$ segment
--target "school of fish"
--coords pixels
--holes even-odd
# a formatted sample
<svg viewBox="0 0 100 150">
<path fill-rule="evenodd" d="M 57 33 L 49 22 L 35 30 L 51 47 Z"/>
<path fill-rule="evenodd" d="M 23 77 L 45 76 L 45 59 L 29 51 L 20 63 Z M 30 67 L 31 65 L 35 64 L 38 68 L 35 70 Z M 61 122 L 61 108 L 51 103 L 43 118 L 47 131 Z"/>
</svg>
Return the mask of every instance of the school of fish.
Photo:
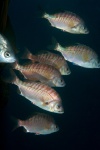
<svg viewBox="0 0 100 150">
<path fill-rule="evenodd" d="M 78 66 L 86 68 L 100 68 L 100 60 L 98 54 L 91 48 L 90 47 L 83 44 L 76 44 L 64 47 L 60 45 L 57 41 L 53 49 L 51 49 L 55 51 L 53 53 L 49 51 L 41 51 L 41 52 L 37 54 L 33 54 L 30 50 L 26 49 L 21 57 L 22 58 L 16 58 L 16 57 L 8 41 L 4 36 L 0 34 L 0 63 L 9 63 L 8 67 L 3 71 L 1 76 L 2 80 L 9 83 L 14 84 L 18 87 L 20 95 L 24 97 L 25 99 L 30 101 L 32 105 L 34 105 L 39 108 L 44 110 L 46 113 L 36 113 L 28 119 L 24 120 L 17 119 L 18 123 L 17 127 L 21 126 L 25 128 L 27 132 L 34 133 L 37 135 L 41 134 L 44 135 L 53 133 L 59 131 L 59 128 L 55 121 L 53 117 L 47 114 L 48 111 L 53 113 L 62 114 L 64 113 L 63 99 L 59 96 L 61 95 L 52 87 L 60 87 L 65 88 L 66 84 L 64 80 L 63 75 L 70 75 L 71 71 L 67 63 L 67 61 L 68 61 Z M 54 14 L 43 13 L 45 14 L 41 17 L 46 19 L 50 22 L 51 26 L 66 32 L 73 34 L 89 34 L 89 31 L 84 21 L 77 15 L 76 14 L 69 11 L 65 11 L 67 12 L 63 12 Z M 23 80 L 15 74 L 14 69 L 19 71 L 23 76 Z M 62 54 L 57 54 L 56 55 L 55 50 L 60 52 Z M 20 60 L 23 60 L 23 63 L 20 63 Z M 30 61 L 25 61 L 28 59 Z M 9 72 L 9 75 L 6 74 Z"/>
</svg>

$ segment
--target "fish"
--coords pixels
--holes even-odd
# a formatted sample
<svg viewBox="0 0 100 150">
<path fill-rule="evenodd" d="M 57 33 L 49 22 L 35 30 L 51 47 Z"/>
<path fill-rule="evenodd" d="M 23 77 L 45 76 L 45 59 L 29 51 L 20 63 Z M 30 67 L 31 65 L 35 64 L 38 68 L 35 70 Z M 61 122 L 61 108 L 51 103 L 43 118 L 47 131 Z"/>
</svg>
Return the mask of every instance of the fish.
<svg viewBox="0 0 100 150">
<path fill-rule="evenodd" d="M 59 131 L 59 128 L 54 119 L 52 116 L 45 113 L 37 113 L 39 112 L 36 113 L 29 118 L 25 120 L 22 120 L 18 119 L 18 125 L 16 126 L 21 127 L 25 127 L 23 128 L 27 131 L 25 132 L 35 133 L 35 135 L 45 135 L 53 133 Z"/>
<path fill-rule="evenodd" d="M 58 42 L 55 48 L 55 50 L 59 51 L 64 56 L 65 60 L 66 60 L 73 63 L 74 64 L 82 67 L 89 68 L 100 68 L 100 60 L 98 54 L 91 48 L 90 47 L 83 44 L 79 44 L 79 43 L 75 45 L 64 47 L 62 47 Z"/>
<path fill-rule="evenodd" d="M 17 52 L 16 49 L 17 49 L 16 44 L 16 40 L 15 33 L 14 33 L 10 18 L 8 14 L 8 10 L 10 2 L 10 0 L 6 0 L 2 1 L 2 0 L 0 2 L 0 31 L 1 35 L 5 36 L 10 43 L 15 54 Z M 4 108 L 7 104 L 9 100 L 10 95 L 10 91 L 9 86 L 6 82 L 5 84 L 0 78 L 0 90 L 1 88 L 0 97 L 0 110 L 4 109 Z M 0 71 L 1 72 L 6 65 L 8 65 L 6 62 L 5 64 L 3 60 L 3 63 L 0 63 Z M 2 59 L 0 57 L 0 62 L 1 62 Z M 1 47 L 2 45 L 2 44 L 0 45 Z M 6 58 L 5 61 L 7 60 Z M 0 54 L 1 56 L 1 52 Z"/>
<path fill-rule="evenodd" d="M 50 22 L 51 26 L 62 30 L 63 31 L 68 32 L 74 34 L 88 34 L 89 32 L 88 28 L 86 26 L 84 21 L 79 16 L 72 12 L 68 11 L 65 12 L 57 13 L 51 15 L 47 13 L 44 13 L 42 18 L 44 18 L 48 20 Z"/>
<path fill-rule="evenodd" d="M 37 62 L 46 64 L 50 65 L 54 67 L 58 70 L 60 70 L 58 71 L 62 74 L 60 75 L 68 75 L 72 72 L 71 71 L 68 65 L 63 56 L 53 53 L 49 52 L 50 51 L 45 51 L 38 54 L 34 55 L 27 49 L 26 49 L 23 56 L 22 57 L 22 58 L 26 58 L 30 59 L 34 62 Z"/>
<path fill-rule="evenodd" d="M 52 112 L 61 114 L 64 113 L 64 109 L 63 107 L 61 98 L 57 91 L 56 91 L 52 88 L 47 85 L 44 84 L 39 82 L 35 82 L 28 80 L 20 80 L 12 69 L 7 67 L 7 68 L 4 69 L 1 74 L 1 78 L 4 82 L 11 83 L 17 86 L 18 88 L 18 93 L 22 96 L 28 100 L 33 104 L 45 110 Z"/>
<path fill-rule="evenodd" d="M 13 68 L 20 71 L 24 76 L 26 78 L 30 80 L 34 80 L 34 78 L 39 79 L 37 80 L 43 83 L 50 85 L 48 86 L 60 87 L 64 87 L 66 85 L 64 80 L 62 76 L 61 75 L 61 74 L 57 69 L 52 66 L 47 64 L 37 63 L 26 63 L 22 65 L 20 65 L 16 60 L 16 62 L 12 64 Z"/>
<path fill-rule="evenodd" d="M 8 41 L 5 37 L 0 34 L 0 63 L 12 63 L 16 61 L 16 58 L 12 48 L 11 47 L 10 43 Z"/>
</svg>

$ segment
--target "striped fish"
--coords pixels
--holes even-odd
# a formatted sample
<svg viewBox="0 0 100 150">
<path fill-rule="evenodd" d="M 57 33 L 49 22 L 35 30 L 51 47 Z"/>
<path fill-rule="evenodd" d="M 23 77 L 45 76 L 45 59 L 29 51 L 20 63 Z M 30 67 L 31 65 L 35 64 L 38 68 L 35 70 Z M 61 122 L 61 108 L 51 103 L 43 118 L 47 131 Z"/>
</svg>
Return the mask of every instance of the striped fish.
<svg viewBox="0 0 100 150">
<path fill-rule="evenodd" d="M 58 43 L 56 46 L 55 50 L 56 50 L 62 53 L 62 54 L 66 60 L 82 67 L 89 68 L 100 68 L 100 61 L 97 54 L 96 53 L 93 49 L 85 45 L 81 44 L 73 45 L 74 46 L 63 47 Z"/>
<path fill-rule="evenodd" d="M 60 114 L 64 113 L 64 110 L 62 105 L 62 101 L 58 93 L 52 88 L 47 85 L 44 84 L 39 82 L 34 82 L 27 80 L 28 81 L 23 81 L 18 78 L 12 69 L 10 69 L 10 71 L 9 70 L 2 73 L 2 77 L 5 82 L 8 82 L 14 84 L 18 86 L 20 95 L 21 95 L 27 99 L 33 103 L 31 104 L 33 104 L 43 109 L 51 112 L 60 113 Z M 10 75 L 6 75 L 9 73 L 7 72 L 11 72 L 8 74 Z"/>
<path fill-rule="evenodd" d="M 43 54 L 39 54 L 38 53 L 37 58 L 40 63 L 43 63 L 48 64 L 53 66 L 57 69 L 59 70 L 62 75 L 69 75 L 71 72 L 66 61 L 65 61 L 64 57 L 60 56 L 60 55 L 49 52 Z"/>
<path fill-rule="evenodd" d="M 55 27 L 64 31 L 75 34 L 88 34 L 89 32 L 89 31 L 86 26 L 83 20 L 78 16 L 74 13 L 67 11 L 63 13 L 59 13 L 51 15 L 50 15 L 46 13 L 43 15 L 43 18 L 46 18 L 51 24 L 51 26 Z"/>
<path fill-rule="evenodd" d="M 41 135 L 40 134 L 44 135 L 53 133 L 58 131 L 59 129 L 59 127 L 57 126 L 53 117 L 49 115 L 42 113 L 35 113 L 35 115 L 34 115 L 30 118 L 26 120 L 18 120 L 18 126 L 21 126 L 25 128 L 27 132 L 34 133 L 37 135 Z"/>
<path fill-rule="evenodd" d="M 46 51 L 40 53 L 36 55 L 34 55 L 27 49 L 26 49 L 24 54 L 22 58 L 27 58 L 32 60 L 32 62 L 36 62 L 39 61 L 37 62 L 42 63 L 50 65 L 54 67 L 60 71 L 61 75 L 69 75 L 71 72 L 68 65 L 63 56 L 53 53 Z"/>
<path fill-rule="evenodd" d="M 65 82 L 60 73 L 57 69 L 52 66 L 48 65 L 49 64 L 34 63 L 30 63 L 23 65 L 21 65 L 16 62 L 17 63 L 14 63 L 13 67 L 15 68 L 13 69 L 19 70 L 24 76 L 26 78 L 30 80 L 34 80 L 35 77 L 38 81 L 42 81 L 41 82 L 49 85 L 50 86 L 63 87 L 65 86 Z"/>
</svg>

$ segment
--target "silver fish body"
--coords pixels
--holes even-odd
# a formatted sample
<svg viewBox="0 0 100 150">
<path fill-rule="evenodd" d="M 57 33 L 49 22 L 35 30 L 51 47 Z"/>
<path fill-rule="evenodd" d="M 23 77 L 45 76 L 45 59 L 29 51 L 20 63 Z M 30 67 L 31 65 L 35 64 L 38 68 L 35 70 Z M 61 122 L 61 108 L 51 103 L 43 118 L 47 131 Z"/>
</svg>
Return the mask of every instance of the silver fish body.
<svg viewBox="0 0 100 150">
<path fill-rule="evenodd" d="M 60 51 L 66 60 L 82 67 L 89 68 L 100 68 L 100 61 L 98 56 L 95 51 L 91 48 L 85 45 L 81 44 L 71 46 L 65 47 L 63 47 L 59 44 L 58 43 L 55 49 L 55 50 Z"/>
<path fill-rule="evenodd" d="M 0 62 L 3 63 L 12 63 L 16 61 L 16 59 L 13 51 L 11 47 L 9 42 L 8 42 L 6 38 L 4 38 L 0 33 Z"/>
<path fill-rule="evenodd" d="M 44 135 L 53 133 L 58 131 L 59 129 L 59 127 L 57 126 L 53 117 L 49 115 L 42 113 L 37 113 L 30 118 L 26 120 L 20 120 L 18 121 L 18 125 L 23 127 L 25 128 L 27 132 L 34 133 L 37 135 L 41 134 Z"/>
<path fill-rule="evenodd" d="M 46 18 L 51 24 L 51 26 L 55 27 L 64 31 L 75 34 L 88 34 L 89 32 L 89 31 L 86 26 L 83 20 L 78 16 L 74 13 L 67 11 L 63 13 L 59 13 L 52 15 L 50 15 L 46 13 L 43 15 L 43 18 Z"/>
</svg>

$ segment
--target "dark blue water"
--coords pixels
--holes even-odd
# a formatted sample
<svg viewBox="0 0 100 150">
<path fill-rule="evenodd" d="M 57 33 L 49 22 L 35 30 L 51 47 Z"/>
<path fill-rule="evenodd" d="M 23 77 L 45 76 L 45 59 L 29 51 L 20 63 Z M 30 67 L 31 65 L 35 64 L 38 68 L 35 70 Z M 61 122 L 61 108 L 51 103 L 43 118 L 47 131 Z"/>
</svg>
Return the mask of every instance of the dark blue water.
<svg viewBox="0 0 100 150">
<path fill-rule="evenodd" d="M 65 113 L 61 115 L 52 113 L 46 112 L 54 117 L 58 124 L 60 128 L 59 132 L 50 135 L 42 136 L 36 136 L 33 134 L 28 133 L 24 133 L 22 128 L 20 128 L 15 131 L 11 133 L 10 132 L 14 125 L 10 120 L 8 116 L 12 114 L 21 119 L 24 119 L 34 111 L 45 112 L 39 108 L 31 105 L 32 104 L 16 93 L 16 88 L 14 85 L 10 85 L 11 91 L 11 96 L 9 101 L 4 111 L 4 124 L 3 128 L 5 136 L 3 142 L 4 140 L 5 149 L 14 150 L 18 150 L 49 149 L 64 149 L 68 150 L 73 149 L 91 149 L 96 150 L 100 149 L 99 145 L 100 137 L 100 82 L 100 69 L 87 69 L 76 66 L 70 63 L 68 63 L 72 73 L 68 76 L 64 77 L 66 83 L 66 87 L 62 88 L 55 88 L 60 95 L 63 101 Z M 62 44 L 60 45 L 66 45 L 70 44 L 79 43 L 85 44 L 91 47 L 100 55 L 100 4 L 99 0 L 44 0 L 11 0 L 9 7 L 9 15 L 14 32 L 15 32 L 17 47 L 20 51 L 24 51 L 25 46 L 33 53 L 39 52 L 41 50 L 46 50 L 46 48 L 50 43 L 53 36 Z M 59 11 L 66 10 L 74 12 L 82 17 L 90 31 L 89 35 L 75 35 L 64 32 L 50 26 L 49 22 L 46 20 L 41 18 L 38 6 L 40 6 L 48 13 L 54 13 Z"/>
</svg>

